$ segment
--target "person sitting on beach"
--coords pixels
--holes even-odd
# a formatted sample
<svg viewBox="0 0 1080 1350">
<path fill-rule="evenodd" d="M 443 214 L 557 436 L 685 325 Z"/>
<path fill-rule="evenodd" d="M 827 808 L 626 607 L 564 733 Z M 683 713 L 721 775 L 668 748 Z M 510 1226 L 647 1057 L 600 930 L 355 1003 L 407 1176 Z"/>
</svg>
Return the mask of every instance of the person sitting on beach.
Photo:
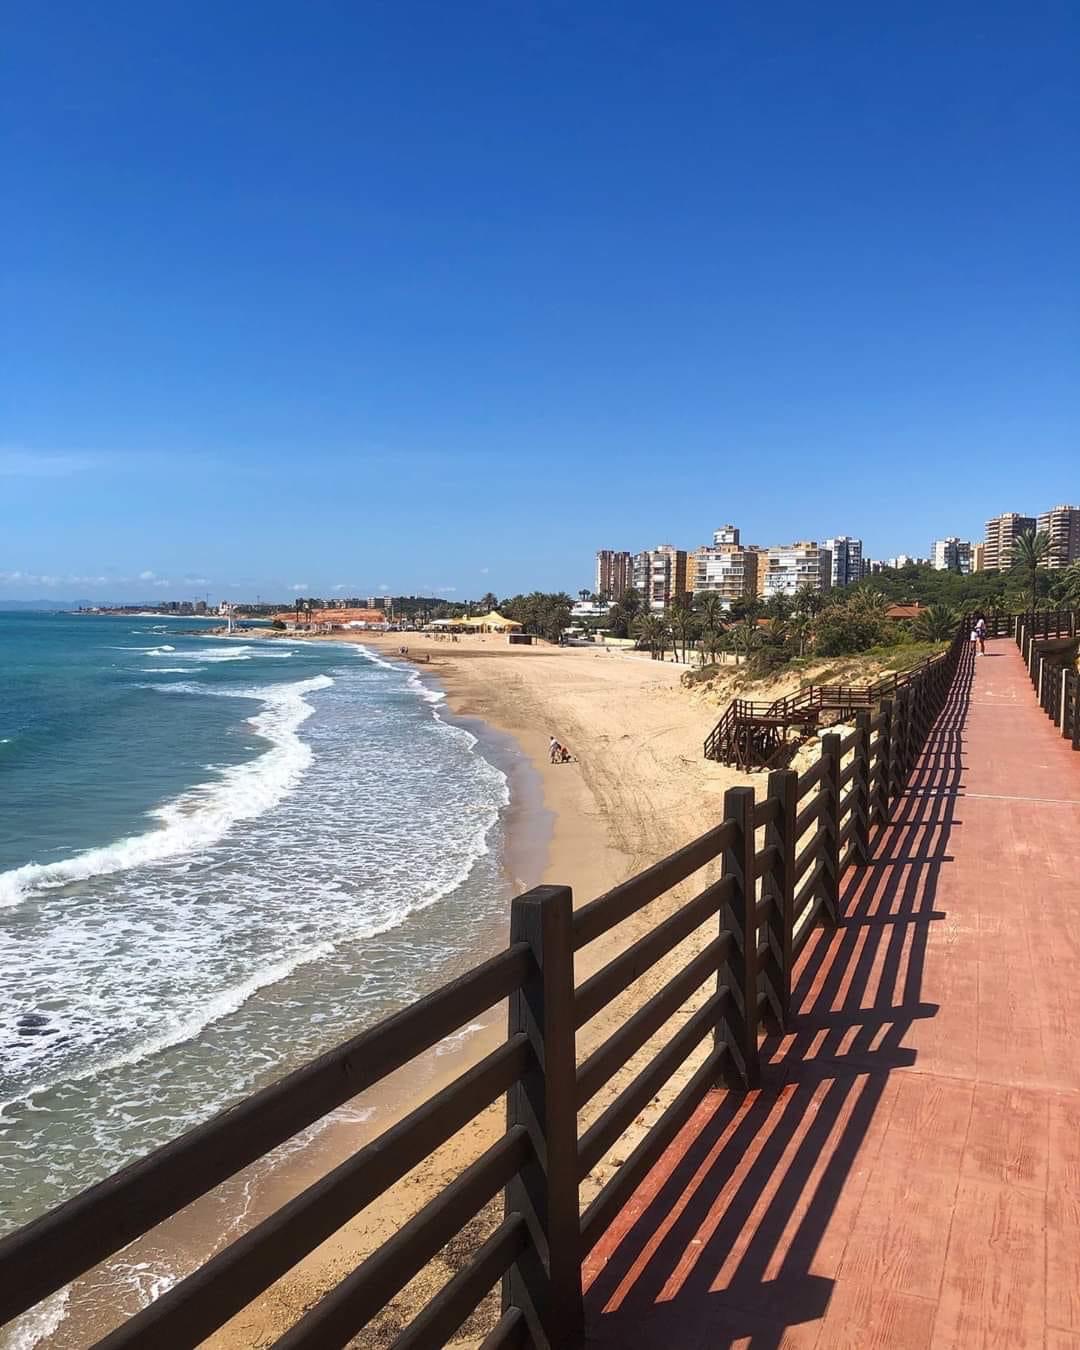
<svg viewBox="0 0 1080 1350">
<path fill-rule="evenodd" d="M 563 746 L 560 746 L 560 763 L 569 763 L 573 762 L 573 757 L 567 748 Z"/>
</svg>

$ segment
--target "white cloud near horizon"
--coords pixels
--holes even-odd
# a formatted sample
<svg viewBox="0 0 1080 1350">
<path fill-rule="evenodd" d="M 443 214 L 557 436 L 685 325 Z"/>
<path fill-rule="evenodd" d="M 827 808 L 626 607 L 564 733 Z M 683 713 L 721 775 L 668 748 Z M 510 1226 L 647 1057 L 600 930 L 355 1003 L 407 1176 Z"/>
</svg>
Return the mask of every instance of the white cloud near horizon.
<svg viewBox="0 0 1080 1350">
<path fill-rule="evenodd" d="M 84 454 L 56 454 L 30 451 L 13 447 L 2 447 L 0 451 L 0 476 L 19 477 L 41 477 L 48 478 L 65 477 L 93 468 L 98 461 L 96 456 Z"/>
<path fill-rule="evenodd" d="M 309 587 L 309 583 L 294 583 L 288 588 L 294 592 L 301 592 L 307 590 Z"/>
</svg>

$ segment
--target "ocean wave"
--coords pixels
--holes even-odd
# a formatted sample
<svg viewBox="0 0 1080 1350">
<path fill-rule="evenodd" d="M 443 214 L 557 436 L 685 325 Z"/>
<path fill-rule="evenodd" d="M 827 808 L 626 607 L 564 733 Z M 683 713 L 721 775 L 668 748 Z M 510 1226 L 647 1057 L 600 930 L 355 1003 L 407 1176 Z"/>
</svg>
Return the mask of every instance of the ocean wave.
<svg viewBox="0 0 1080 1350">
<path fill-rule="evenodd" d="M 161 667 L 139 668 L 140 673 L 167 674 L 189 674 L 196 673 L 206 668 L 198 665 L 197 667 Z"/>
<path fill-rule="evenodd" d="M 256 759 L 224 769 L 218 780 L 195 786 L 147 815 L 158 822 L 158 828 L 52 863 L 30 863 L 0 874 L 0 906 L 14 905 L 37 892 L 201 851 L 218 841 L 238 823 L 258 817 L 281 801 L 295 786 L 311 758 L 311 748 L 297 736 L 298 727 L 315 711 L 303 695 L 332 686 L 333 679 L 322 674 L 300 682 L 245 690 L 209 691 L 193 685 L 188 689 L 211 696 L 247 697 L 263 701 L 265 710 L 248 720 L 257 733 L 271 743 L 271 748 Z M 151 685 L 154 689 L 177 690 L 178 685 Z"/>
<path fill-rule="evenodd" d="M 65 1319 L 70 1295 L 70 1285 L 49 1296 L 15 1321 L 4 1332 L 0 1330 L 0 1347 L 4 1350 L 31 1350 L 53 1336 Z"/>
</svg>

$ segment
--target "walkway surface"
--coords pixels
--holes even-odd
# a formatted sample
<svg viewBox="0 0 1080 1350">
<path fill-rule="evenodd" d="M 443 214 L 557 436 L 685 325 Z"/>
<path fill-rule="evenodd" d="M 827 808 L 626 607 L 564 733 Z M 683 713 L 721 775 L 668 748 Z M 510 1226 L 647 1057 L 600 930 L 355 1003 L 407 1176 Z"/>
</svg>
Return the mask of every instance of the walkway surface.
<svg viewBox="0 0 1080 1350">
<path fill-rule="evenodd" d="M 796 973 L 798 1017 L 790 1034 L 769 1041 L 762 1090 L 743 1096 L 709 1095 L 586 1265 L 591 1346 L 695 1350 L 728 1346 L 820 1348 L 925 1347 L 1080 1350 L 1080 760 L 1040 711 L 1016 645 L 1002 639 L 976 660 L 973 677 L 962 675 L 869 867 L 850 876 L 840 930 L 815 934 Z"/>
</svg>

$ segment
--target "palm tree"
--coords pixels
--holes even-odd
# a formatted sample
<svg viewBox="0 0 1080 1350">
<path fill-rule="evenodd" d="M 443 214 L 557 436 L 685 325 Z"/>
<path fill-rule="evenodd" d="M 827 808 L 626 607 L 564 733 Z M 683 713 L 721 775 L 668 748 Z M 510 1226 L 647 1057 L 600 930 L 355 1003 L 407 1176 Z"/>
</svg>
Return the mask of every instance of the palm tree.
<svg viewBox="0 0 1080 1350">
<path fill-rule="evenodd" d="M 696 604 L 705 628 L 719 633 L 723 622 L 724 604 L 720 596 L 714 592 L 703 592 L 696 597 Z"/>
<path fill-rule="evenodd" d="M 797 644 L 799 658 L 804 656 L 807 643 L 812 636 L 813 630 L 813 619 L 809 614 L 797 612 L 790 621 L 788 626 L 791 635 Z"/>
<path fill-rule="evenodd" d="M 1080 606 L 1080 560 L 1073 563 L 1058 573 L 1053 582 L 1053 588 L 1055 599 L 1058 603 L 1068 606 Z"/>
<path fill-rule="evenodd" d="M 912 635 L 920 641 L 934 643 L 949 640 L 955 636 L 960 620 L 956 612 L 948 606 L 940 604 L 934 604 L 921 611 L 912 623 Z"/>
<path fill-rule="evenodd" d="M 812 617 L 820 611 L 824 603 L 822 593 L 809 583 L 805 583 L 796 590 L 794 601 L 794 608 L 796 613 L 805 617 Z"/>
<path fill-rule="evenodd" d="M 678 604 L 670 611 L 670 623 L 675 637 L 682 646 L 682 659 L 686 663 L 688 643 L 692 642 L 697 630 L 697 617 L 688 605 Z"/>
<path fill-rule="evenodd" d="M 738 665 L 738 655 L 741 650 L 745 659 L 748 660 L 753 651 L 759 646 L 761 641 L 760 632 L 757 621 L 754 617 L 748 615 L 739 622 L 732 631 L 732 635 L 736 654 L 736 661 Z"/>
<path fill-rule="evenodd" d="M 664 617 L 655 613 L 644 612 L 634 621 L 633 628 L 640 645 L 647 646 L 654 656 L 658 654 L 661 660 L 665 652 L 669 629 Z"/>
<path fill-rule="evenodd" d="M 1047 532 L 1026 531 L 1017 536 L 1013 545 L 1011 562 L 1013 568 L 1026 576 L 1029 590 L 1031 609 L 1035 608 L 1037 596 L 1037 583 L 1039 570 L 1045 561 L 1051 544 Z"/>
<path fill-rule="evenodd" d="M 721 628 L 707 625 L 701 633 L 701 648 L 702 664 L 704 664 L 704 656 L 708 655 L 710 663 L 715 663 L 717 655 L 723 645 L 724 634 Z"/>
</svg>

